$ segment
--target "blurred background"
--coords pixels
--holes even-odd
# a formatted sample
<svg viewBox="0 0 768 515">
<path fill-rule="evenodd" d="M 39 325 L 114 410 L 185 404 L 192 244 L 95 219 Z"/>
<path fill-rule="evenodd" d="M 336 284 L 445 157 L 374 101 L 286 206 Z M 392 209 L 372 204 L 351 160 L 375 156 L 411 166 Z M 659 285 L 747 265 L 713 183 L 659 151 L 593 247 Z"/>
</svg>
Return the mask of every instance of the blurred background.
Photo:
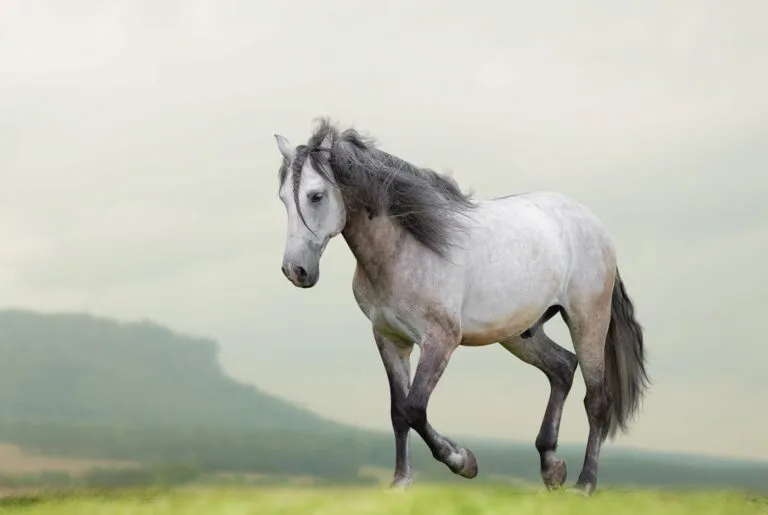
<svg viewBox="0 0 768 515">
<path fill-rule="evenodd" d="M 342 240 L 332 241 L 321 263 L 321 280 L 314 290 L 296 290 L 280 273 L 285 231 L 285 211 L 277 196 L 279 156 L 272 133 L 284 134 L 294 145 L 306 141 L 316 117 L 325 115 L 376 137 L 383 149 L 419 165 L 450 173 L 479 199 L 537 189 L 558 190 L 586 204 L 604 220 L 616 240 L 621 272 L 646 332 L 652 388 L 632 432 L 605 447 L 601 482 L 768 485 L 765 362 L 762 292 L 768 284 L 762 264 L 768 238 L 768 131 L 767 4 L 761 0 L 726 0 L 531 2 L 433 0 L 376 2 L 145 0 L 0 0 L 0 315 L 0 482 L 7 487 L 38 482 L 265 481 L 389 481 L 394 460 L 386 379 L 366 321 L 350 294 L 354 260 Z M 486 479 L 538 482 L 538 459 L 533 445 L 548 396 L 546 377 L 497 346 L 458 350 L 430 403 L 430 418 L 440 431 L 474 448 Z M 566 405 L 560 439 L 574 475 L 579 468 L 587 433 L 580 376 Z M 436 480 L 454 480 L 414 436 L 419 472 Z M 562 321 L 553 320 L 548 331 L 561 345 L 572 348 Z"/>
</svg>

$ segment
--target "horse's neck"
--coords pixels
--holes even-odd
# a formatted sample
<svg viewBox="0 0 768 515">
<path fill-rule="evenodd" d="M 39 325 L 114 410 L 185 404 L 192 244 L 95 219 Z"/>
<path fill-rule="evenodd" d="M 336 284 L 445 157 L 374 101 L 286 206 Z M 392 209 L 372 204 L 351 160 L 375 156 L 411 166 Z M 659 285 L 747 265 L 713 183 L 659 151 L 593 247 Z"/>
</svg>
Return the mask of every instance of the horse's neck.
<svg viewBox="0 0 768 515">
<path fill-rule="evenodd" d="M 372 219 L 365 212 L 357 213 L 349 218 L 342 234 L 359 266 L 370 279 L 382 278 L 387 275 L 386 270 L 393 265 L 400 249 L 402 240 L 405 236 L 403 229 L 396 225 L 388 216 L 378 216 Z"/>
</svg>

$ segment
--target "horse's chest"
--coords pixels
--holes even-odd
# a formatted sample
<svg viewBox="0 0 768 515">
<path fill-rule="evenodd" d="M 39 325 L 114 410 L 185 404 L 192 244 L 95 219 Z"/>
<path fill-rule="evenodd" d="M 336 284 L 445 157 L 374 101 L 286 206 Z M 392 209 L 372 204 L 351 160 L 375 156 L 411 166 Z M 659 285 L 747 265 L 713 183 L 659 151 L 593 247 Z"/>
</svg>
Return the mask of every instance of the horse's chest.
<svg viewBox="0 0 768 515">
<path fill-rule="evenodd" d="M 420 343 L 424 330 L 424 322 L 416 315 L 416 311 L 408 309 L 409 302 L 405 299 L 397 299 L 373 288 L 362 274 L 356 274 L 353 284 L 353 293 L 360 309 L 369 320 L 376 331 L 394 341 L 412 343 Z"/>
<path fill-rule="evenodd" d="M 393 341 L 401 343 L 420 343 L 424 332 L 421 320 L 397 309 L 385 306 L 377 306 L 370 310 L 369 318 L 374 329 L 381 334 Z"/>
</svg>

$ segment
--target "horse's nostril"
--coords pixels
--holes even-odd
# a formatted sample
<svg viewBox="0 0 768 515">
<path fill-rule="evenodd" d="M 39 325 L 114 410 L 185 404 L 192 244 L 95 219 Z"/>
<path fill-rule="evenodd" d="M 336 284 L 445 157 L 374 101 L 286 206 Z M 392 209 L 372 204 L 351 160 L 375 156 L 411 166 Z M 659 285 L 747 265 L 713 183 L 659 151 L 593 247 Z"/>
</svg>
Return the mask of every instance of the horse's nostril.
<svg viewBox="0 0 768 515">
<path fill-rule="evenodd" d="M 287 267 L 286 266 L 282 266 L 281 269 L 282 273 L 287 277 L 289 277 L 289 271 Z"/>
<path fill-rule="evenodd" d="M 296 271 L 298 278 L 302 281 L 306 279 L 308 274 L 304 268 L 300 266 L 298 266 L 297 268 L 296 266 Z"/>
</svg>

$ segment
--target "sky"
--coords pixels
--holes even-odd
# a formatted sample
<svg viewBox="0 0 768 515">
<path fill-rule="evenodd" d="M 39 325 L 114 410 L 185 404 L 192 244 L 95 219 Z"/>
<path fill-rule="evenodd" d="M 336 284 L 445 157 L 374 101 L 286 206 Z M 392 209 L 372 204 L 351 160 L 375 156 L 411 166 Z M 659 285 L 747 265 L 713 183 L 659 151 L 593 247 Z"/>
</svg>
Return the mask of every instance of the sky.
<svg viewBox="0 0 768 515">
<path fill-rule="evenodd" d="M 128 320 L 151 319 L 184 333 L 217 339 L 222 365 L 232 376 L 337 420 L 368 428 L 389 429 L 389 389 L 367 322 L 350 293 L 355 261 L 341 238 L 332 241 L 321 262 L 321 281 L 311 291 L 294 288 L 280 273 L 285 233 L 285 212 L 277 194 L 280 157 L 272 134 L 281 133 L 295 144 L 307 141 L 314 119 L 323 115 L 377 137 L 383 149 L 417 164 L 449 173 L 479 199 L 531 190 L 555 190 L 578 199 L 602 218 L 616 241 L 620 270 L 645 331 L 652 387 L 631 433 L 608 445 L 768 459 L 765 306 L 765 253 L 768 246 L 768 66 L 767 3 L 763 0 L 592 1 L 552 0 L 541 2 L 434 0 L 384 2 L 205 0 L 0 0 L 0 307 L 88 313 Z M 549 392 L 545 376 L 497 346 L 458 349 L 431 400 L 431 423 L 446 435 L 474 435 L 534 442 Z M 561 429 L 561 442 L 585 444 L 587 433 L 583 383 L 578 376 L 567 403 Z M 547 331 L 566 348 L 572 347 L 563 323 L 553 319 Z"/>
</svg>

